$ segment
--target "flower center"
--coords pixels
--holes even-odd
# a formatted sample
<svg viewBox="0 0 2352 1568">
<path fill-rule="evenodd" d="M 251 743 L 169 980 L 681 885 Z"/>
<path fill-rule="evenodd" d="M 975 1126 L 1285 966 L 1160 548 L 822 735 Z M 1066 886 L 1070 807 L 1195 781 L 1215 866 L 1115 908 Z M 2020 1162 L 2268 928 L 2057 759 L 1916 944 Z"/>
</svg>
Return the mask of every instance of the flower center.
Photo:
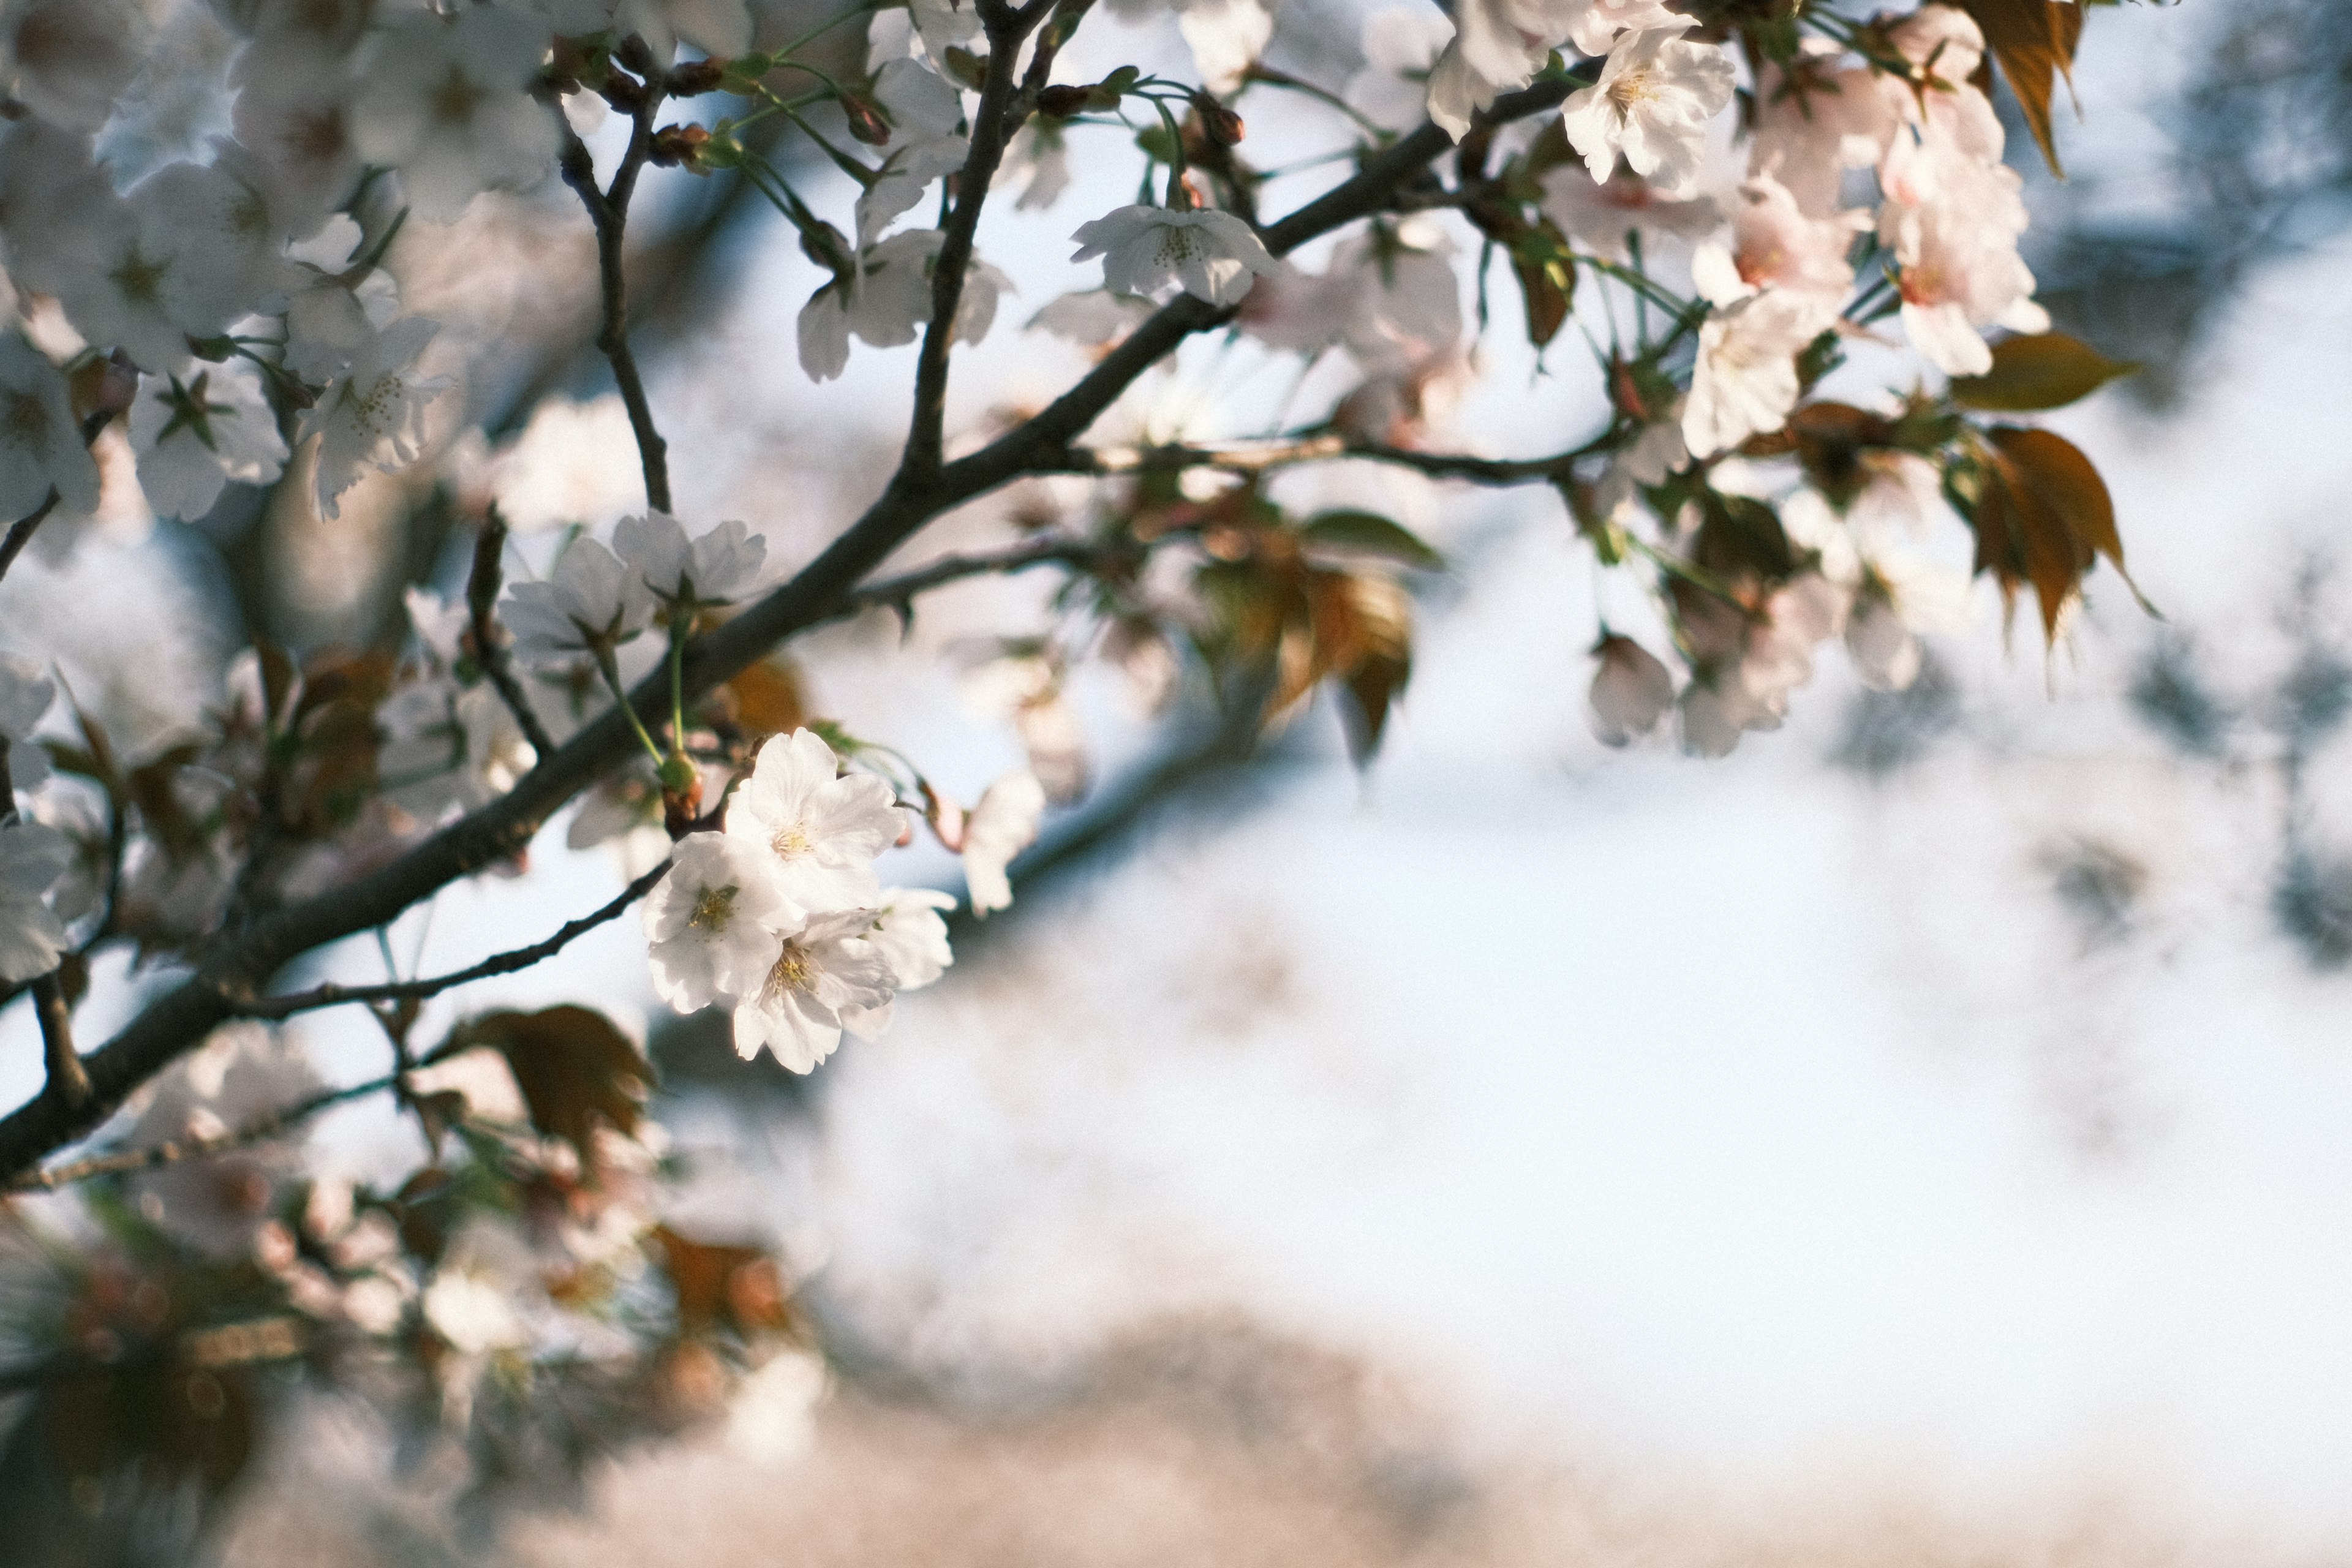
<svg viewBox="0 0 2352 1568">
<path fill-rule="evenodd" d="M 809 953 L 799 942 L 787 940 L 766 981 L 766 994 L 772 1001 L 793 994 L 805 993 L 814 989 L 817 972 Z"/>
<path fill-rule="evenodd" d="M 135 303 L 151 304 L 158 300 L 165 269 L 164 265 L 146 259 L 135 247 L 121 265 L 109 275 L 125 299 Z"/>
<path fill-rule="evenodd" d="M 689 928 L 715 934 L 723 932 L 732 920 L 734 904 L 740 891 L 736 885 L 714 888 L 705 888 L 698 896 L 688 921 Z"/>
<path fill-rule="evenodd" d="M 43 456 L 48 452 L 50 438 L 50 414 L 38 396 L 27 393 L 9 392 L 6 395 L 5 413 L 0 416 L 0 425 L 11 443 Z"/>
<path fill-rule="evenodd" d="M 1193 230 L 1188 226 L 1164 225 L 1160 226 L 1158 257 L 1161 265 L 1172 267 L 1192 257 L 1197 249 L 1197 240 Z"/>
<path fill-rule="evenodd" d="M 1635 107 L 1657 100 L 1662 95 L 1655 70 L 1646 66 L 1629 68 L 1608 88 L 1608 99 L 1623 113 L 1630 113 Z"/>
<path fill-rule="evenodd" d="M 814 845 L 803 823 L 795 822 L 780 828 L 772 840 L 772 847 L 779 857 L 787 860 L 796 859 L 811 853 Z"/>
<path fill-rule="evenodd" d="M 428 103 L 435 119 L 446 125 L 463 125 L 470 122 L 476 107 L 486 95 L 453 64 L 445 79 L 434 87 L 429 95 Z"/>
</svg>

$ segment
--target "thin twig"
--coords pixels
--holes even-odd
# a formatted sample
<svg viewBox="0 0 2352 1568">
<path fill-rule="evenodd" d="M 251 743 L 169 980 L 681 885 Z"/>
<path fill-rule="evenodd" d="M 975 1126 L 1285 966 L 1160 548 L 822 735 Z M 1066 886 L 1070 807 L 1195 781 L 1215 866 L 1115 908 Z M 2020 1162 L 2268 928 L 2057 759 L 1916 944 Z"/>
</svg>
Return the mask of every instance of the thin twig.
<svg viewBox="0 0 2352 1568">
<path fill-rule="evenodd" d="M 1143 547 L 1131 540 L 1093 541 L 1052 537 L 1029 541 L 998 552 L 946 555 L 908 572 L 865 584 L 844 600 L 845 613 L 882 605 L 906 613 L 913 596 L 950 583 L 985 574 L 1010 574 L 1045 564 L 1062 564 L 1091 568 L 1140 554 Z"/>
<path fill-rule="evenodd" d="M 653 120 L 665 94 L 662 72 L 647 72 L 643 99 L 634 113 L 631 139 L 608 187 L 596 186 L 593 156 L 576 133 L 559 117 L 563 137 L 561 169 L 563 179 L 578 194 L 590 216 L 596 237 L 603 314 L 596 345 L 608 360 L 626 409 L 639 451 L 648 507 L 667 513 L 672 507 L 665 440 L 657 431 L 629 339 L 625 237 L 627 211 L 636 178 L 652 153 Z"/>
<path fill-rule="evenodd" d="M 400 1088 L 403 1075 L 396 1073 L 361 1083 L 320 1092 L 247 1124 L 207 1137 L 184 1138 L 84 1158 L 19 1175 L 5 1189 L 13 1193 L 52 1191 L 97 1177 L 134 1173 L 247 1146 L 271 1139 L 323 1110 L 345 1102 Z"/>
<path fill-rule="evenodd" d="M 1304 463 L 1349 459 L 1378 462 L 1410 468 L 1428 476 L 1497 486 L 1556 480 L 1570 471 L 1576 463 L 1612 445 L 1620 434 L 1613 426 L 1592 440 L 1568 451 L 1536 458 L 1491 458 L 1465 454 L 1429 452 L 1350 439 L 1332 431 L 1294 438 L 1208 446 L 1181 444 L 1067 448 L 1038 465 L 1060 472 L 1103 475 L 1203 468 L 1246 475 Z"/>
<path fill-rule="evenodd" d="M 533 748 L 537 762 L 543 762 L 554 753 L 555 744 L 513 673 L 493 615 L 502 581 L 503 553 L 509 529 L 495 504 L 491 504 L 477 541 L 467 592 L 476 661 Z"/>
<path fill-rule="evenodd" d="M 944 228 L 933 271 L 931 313 L 919 353 L 909 431 L 896 483 L 925 483 L 937 474 L 941 461 L 949 359 L 971 256 L 974 233 L 994 174 L 1018 117 L 1016 69 L 1020 47 L 1029 25 L 998 0 L 980 7 L 990 47 L 986 76 L 971 120 L 971 151 L 956 179 L 956 204 Z"/>
<path fill-rule="evenodd" d="M 58 490 L 52 487 L 42 503 L 34 511 L 12 525 L 4 539 L 0 539 L 0 577 L 4 577 L 42 522 L 51 514 L 60 499 Z"/>
<path fill-rule="evenodd" d="M 417 980 L 352 986 L 325 984 L 306 991 L 277 996 L 232 1000 L 232 1016 L 259 1019 L 281 1019 L 299 1013 L 336 1005 L 425 999 L 464 984 L 522 969 L 552 955 L 579 936 L 614 920 L 659 881 L 670 867 L 667 860 L 637 878 L 619 895 L 593 913 L 568 921 L 549 938 L 529 946 L 496 954 L 465 969 Z"/>
</svg>

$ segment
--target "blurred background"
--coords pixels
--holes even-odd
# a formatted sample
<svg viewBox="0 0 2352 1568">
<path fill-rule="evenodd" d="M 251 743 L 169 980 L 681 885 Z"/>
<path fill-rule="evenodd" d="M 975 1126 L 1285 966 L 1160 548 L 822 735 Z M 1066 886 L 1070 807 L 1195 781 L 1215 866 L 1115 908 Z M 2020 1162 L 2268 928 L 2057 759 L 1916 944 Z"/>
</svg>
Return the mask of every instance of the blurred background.
<svg viewBox="0 0 2352 1568">
<path fill-rule="evenodd" d="M 1867 692 L 1831 657 L 1783 729 L 1715 763 L 1591 739 L 1583 698 L 1597 615 L 1627 616 L 1549 493 L 1498 494 L 1339 469 L 1299 479 L 1332 504 L 1366 493 L 1447 551 L 1452 569 L 1423 594 L 1415 679 L 1375 765 L 1359 774 L 1323 708 L 1245 753 L 1192 683 L 1155 719 L 1105 669 L 1074 682 L 1092 784 L 1019 868 L 1013 910 L 958 930 L 955 970 L 806 1081 L 740 1067 L 714 1021 L 659 1013 L 631 921 L 438 1008 L 589 1001 L 645 1023 L 700 1228 L 781 1247 L 822 1330 L 834 1383 L 803 1441 L 688 1443 L 593 1463 L 579 1494 L 511 1521 L 500 1554 L 518 1563 L 1579 1562 L 2310 1563 L 2352 1552 L 2352 976 L 2351 569 L 2340 544 L 2352 330 L 2352 5 L 2252 0 L 2231 6 L 2100 9 L 2086 30 L 2059 184 L 2011 127 L 2037 219 L 2028 251 L 2060 323 L 2144 372 L 2053 423 L 2100 463 L 2152 618 L 2105 573 L 2055 651 L 2005 630 L 1990 588 L 1954 604 L 1909 691 Z M 134 725 L 208 699 L 229 651 L 261 635 L 300 647 L 395 626 L 404 585 L 462 584 L 465 548 L 430 480 L 371 480 L 331 525 L 252 491 L 194 527 L 107 516 L 68 567 L 27 560 L 0 587 L 0 625 L 58 656 L 80 697 Z M 646 353 L 690 522 L 741 516 L 801 561 L 865 502 L 893 454 L 912 355 L 859 350 L 843 384 L 813 389 L 792 361 L 792 315 L 822 278 L 743 191 L 673 174 L 658 181 L 638 265 Z M 491 487 L 518 521 L 609 522 L 641 500 L 588 340 L 592 256 L 578 216 L 553 192 L 480 202 L 453 233 L 408 235 L 395 257 L 412 308 L 447 322 L 465 403 L 439 483 Z M 1013 731 L 959 678 L 1045 613 L 1044 584 L 958 587 L 901 630 L 882 614 L 813 634 L 792 650 L 805 700 L 973 792 L 1022 756 Z M 363 1416 L 321 1401 L 263 1457 L 224 1547 L 231 1563 L 456 1563 L 472 1552 Z M 1077 350 L 1007 329 L 1087 277 L 1066 262 L 1067 228 L 1128 197 L 1126 163 L 1080 159 L 1077 184 L 1050 214 L 992 216 L 980 247 L 1020 284 L 1011 320 L 958 366 L 956 422 L 1042 401 L 1084 368 Z M 391 933 L 426 973 L 465 963 L 609 898 L 644 846 L 568 850 L 560 820 L 531 850 L 530 877 L 454 887 Z M 1110 415 L 1099 433 L 1210 437 L 1249 431 L 1294 394 L 1270 355 L 1204 342 Z M 1509 456 L 1558 449 L 1599 418 L 1599 388 L 1567 354 L 1545 370 L 1496 332 L 1486 377 L 1453 417 L 1464 447 Z M 1317 81 L 1345 80 L 1361 10 L 1287 3 L 1268 61 Z M 364 1106 L 319 1122 L 313 1159 L 367 1176 L 415 1161 L 414 1131 Z M 1172 21 L 1089 24 L 1066 78 L 1131 61 L 1188 70 Z M 380 1070 L 371 1026 L 325 1015 L 298 1027 L 331 1075 Z M 1067 500 L 1016 490 L 951 517 L 919 549 L 996 537 L 1017 509 Z M 37 1038 L 21 1008 L 0 1027 L 0 1102 L 37 1089 Z M 135 1011 L 142 980 L 102 973 L 85 1037 Z M 1293 104 L 1247 102 L 1254 140 L 1311 136 Z M 899 879 L 953 885 L 951 862 L 910 851 Z M 761 37 L 797 33 L 819 10 L 772 6 Z M 375 979 L 372 946 L 320 969 Z"/>
</svg>

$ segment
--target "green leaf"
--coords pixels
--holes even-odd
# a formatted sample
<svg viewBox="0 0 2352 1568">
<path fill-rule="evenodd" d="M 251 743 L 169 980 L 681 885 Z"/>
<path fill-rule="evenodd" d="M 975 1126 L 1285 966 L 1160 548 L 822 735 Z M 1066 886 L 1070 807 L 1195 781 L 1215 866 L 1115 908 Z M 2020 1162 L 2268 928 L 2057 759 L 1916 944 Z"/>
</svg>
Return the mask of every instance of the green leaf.
<svg viewBox="0 0 2352 1568">
<path fill-rule="evenodd" d="M 1438 552 L 1409 531 L 1386 517 L 1364 511 L 1339 510 L 1323 512 L 1302 525 L 1299 532 L 1311 543 L 1381 558 L 1422 570 L 1442 570 L 1445 563 Z"/>
<path fill-rule="evenodd" d="M 1991 370 L 1980 376 L 1955 378 L 1949 385 L 1953 403 L 1971 409 L 2000 412 L 2034 412 L 2062 407 L 2089 395 L 2108 382 L 2137 371 L 2137 362 L 2114 362 L 2070 334 L 2054 332 L 2010 338 L 1993 347 Z"/>
</svg>

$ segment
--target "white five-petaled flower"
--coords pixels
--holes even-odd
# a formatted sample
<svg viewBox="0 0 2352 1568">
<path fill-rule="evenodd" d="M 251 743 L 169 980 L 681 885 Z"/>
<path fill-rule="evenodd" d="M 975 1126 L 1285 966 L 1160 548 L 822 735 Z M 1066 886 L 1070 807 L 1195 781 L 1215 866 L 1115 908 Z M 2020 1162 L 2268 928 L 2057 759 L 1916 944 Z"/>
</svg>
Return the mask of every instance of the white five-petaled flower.
<svg viewBox="0 0 2352 1568">
<path fill-rule="evenodd" d="M 815 381 L 833 379 L 845 367 L 852 334 L 876 347 L 898 346 L 915 341 L 917 326 L 929 322 L 934 302 L 932 264 L 945 237 L 937 229 L 914 229 L 897 232 L 864 252 L 810 298 L 798 320 L 799 354 L 803 370 Z M 1014 291 L 1011 279 L 997 268 L 974 257 L 966 270 L 950 341 L 970 344 L 981 342 L 992 326 L 1003 294 Z"/>
<path fill-rule="evenodd" d="M 1780 289 L 1769 289 L 1713 309 L 1702 328 L 1691 388 L 1683 411 L 1682 432 L 1691 456 L 1701 458 L 1733 448 L 1750 436 L 1780 428 L 1801 392 L 1795 357 L 1835 321 L 1836 305 L 1817 295 Z"/>
<path fill-rule="evenodd" d="M 929 265 L 943 237 L 937 230 L 906 230 L 860 252 L 807 300 L 797 321 L 799 356 L 805 374 L 819 383 L 838 376 L 846 364 L 852 335 L 876 347 L 899 346 L 915 341 L 917 327 L 929 320 L 934 300 Z"/>
<path fill-rule="evenodd" d="M 740 521 L 727 521 L 690 541 L 681 522 L 668 514 L 656 510 L 645 515 L 621 519 L 614 530 L 614 552 L 638 573 L 656 597 L 669 605 L 690 612 L 695 605 L 718 606 L 730 604 L 751 593 L 761 582 L 765 565 L 766 542 Z"/>
<path fill-rule="evenodd" d="M 465 5 L 451 18 L 430 12 L 413 12 L 383 35 L 351 116 L 352 145 L 365 161 L 399 169 L 403 191 L 418 216 L 453 220 L 481 190 L 523 188 L 536 182 L 553 163 L 559 140 L 555 111 L 530 98 L 529 88 L 548 51 L 549 29 L 544 23 L 513 8 L 493 4 Z"/>
<path fill-rule="evenodd" d="M 0 826 L 0 979 L 12 984 L 35 979 L 55 968 L 67 940 L 67 931 L 45 898 L 70 863 L 70 844 L 64 835 L 47 826 L 19 822 Z"/>
<path fill-rule="evenodd" d="M 409 316 L 355 347 L 346 374 L 305 414 L 299 437 L 321 437 L 316 460 L 316 500 L 322 516 L 339 517 L 341 494 L 356 481 L 364 464 L 389 474 L 416 458 L 424 437 L 424 416 L 426 405 L 452 383 L 446 377 L 419 377 L 415 364 L 437 330 L 436 322 Z"/>
<path fill-rule="evenodd" d="M 1118 293 L 1150 295 L 1173 281 L 1195 296 L 1220 307 L 1239 303 L 1258 277 L 1276 274 L 1279 265 L 1245 223 L 1231 213 L 1207 208 L 1189 210 L 1138 205 L 1122 207 L 1081 226 L 1072 237 L 1080 245 L 1072 260 L 1103 257 L 1107 287 Z"/>
<path fill-rule="evenodd" d="M 5 743 L 11 790 L 21 792 L 37 788 L 51 773 L 47 752 L 30 743 L 40 721 L 54 700 L 55 686 L 35 661 L 16 656 L 0 655 L 0 743 Z M 14 806 L 11 800 L 0 798 L 0 816 Z"/>
<path fill-rule="evenodd" d="M 1668 195 L 1680 195 L 1695 183 L 1699 173 L 1708 122 L 1729 103 L 1735 81 L 1731 61 L 1720 47 L 1686 41 L 1681 35 L 1695 23 L 1679 17 L 1665 25 L 1623 33 L 1612 47 L 1598 80 L 1570 97 L 1562 109 L 1565 132 L 1596 182 L 1607 180 L 1621 152 L 1629 167 Z"/>
<path fill-rule="evenodd" d="M 1622 747 L 1654 730 L 1674 701 L 1674 681 L 1665 665 L 1633 638 L 1605 632 L 1592 651 L 1597 666 L 1591 689 L 1589 719 L 1595 736 L 1610 747 Z"/>
<path fill-rule="evenodd" d="M 804 910 L 818 911 L 874 907 L 880 894 L 872 861 L 902 836 L 908 820 L 887 784 L 868 773 L 840 776 L 833 748 L 813 731 L 804 729 L 771 739 L 761 747 L 751 773 L 729 800 L 725 833 L 769 851 L 782 895 Z"/>
<path fill-rule="evenodd" d="M 956 130 L 963 116 L 960 93 L 942 78 L 911 59 L 899 58 L 884 65 L 877 75 L 873 95 L 889 121 L 890 136 L 879 150 L 883 162 L 881 175 L 862 192 L 856 204 L 857 236 L 861 247 L 871 247 L 894 219 L 919 204 L 925 190 L 940 176 L 961 168 L 969 155 L 969 141 Z"/>
<path fill-rule="evenodd" d="M 964 822 L 961 852 L 970 905 L 977 916 L 1009 907 L 1013 900 L 1006 868 L 1010 861 L 1034 840 L 1046 801 L 1045 791 L 1034 774 L 1024 769 L 1005 775 L 989 785 Z"/>
<path fill-rule="evenodd" d="M 188 364 L 173 374 L 146 377 L 129 413 L 129 432 L 142 489 L 157 516 L 198 520 L 210 511 L 227 481 L 262 485 L 277 478 L 289 453 L 255 373 L 233 362 L 217 365 Z"/>
<path fill-rule="evenodd" d="M 883 892 L 881 907 L 864 940 L 883 958 L 890 973 L 893 994 L 933 984 L 954 961 L 942 912 L 957 903 L 951 896 L 929 889 L 892 889 Z M 895 1000 L 876 1006 L 853 1005 L 842 1008 L 843 1023 L 851 1032 L 869 1039 L 879 1034 L 891 1021 Z"/>
<path fill-rule="evenodd" d="M 866 1037 L 887 1020 L 892 996 L 893 971 L 883 952 L 865 937 L 876 922 L 876 910 L 856 908 L 814 917 L 794 933 L 782 939 L 761 986 L 734 1013 L 734 1039 L 739 1054 L 750 1060 L 765 1046 L 788 1070 L 806 1074 L 834 1052 L 845 1028 Z"/>
<path fill-rule="evenodd" d="M 72 413 L 67 380 L 58 369 L 16 331 L 0 332 L 0 514 L 17 519 L 41 507 L 54 486 L 64 509 L 86 512 L 97 507 L 100 476 Z"/>
<path fill-rule="evenodd" d="M 643 915 L 655 989 L 663 1000 L 680 1012 L 690 1012 L 719 1000 L 740 1002 L 753 998 L 764 984 L 777 955 L 780 934 L 803 925 L 805 914 L 786 898 L 771 866 L 756 847 L 719 832 L 688 833 L 673 849 L 671 868 L 648 896 Z"/>
<path fill-rule="evenodd" d="M 514 652 L 520 658 L 537 660 L 566 659 L 584 652 L 605 658 L 613 648 L 636 636 L 651 622 L 654 596 L 643 579 L 600 542 L 583 537 L 564 549 L 547 579 L 513 584 L 502 608 L 502 619 L 514 638 Z"/>
</svg>

